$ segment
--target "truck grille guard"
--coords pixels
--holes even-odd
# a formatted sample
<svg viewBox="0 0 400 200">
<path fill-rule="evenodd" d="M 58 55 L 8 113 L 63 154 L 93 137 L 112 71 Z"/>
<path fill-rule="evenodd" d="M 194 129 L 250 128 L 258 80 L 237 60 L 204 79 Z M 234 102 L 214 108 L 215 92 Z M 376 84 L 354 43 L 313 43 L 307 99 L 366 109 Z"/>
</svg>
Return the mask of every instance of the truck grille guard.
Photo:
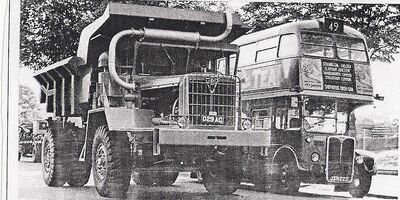
<svg viewBox="0 0 400 200">
<path fill-rule="evenodd" d="M 199 128 L 204 126 L 226 127 L 223 129 L 232 129 L 237 130 L 238 120 L 239 122 L 238 116 L 240 96 L 239 97 L 240 86 L 238 77 L 234 76 L 226 76 L 217 74 L 192 74 L 186 76 L 181 84 L 181 89 L 183 97 L 181 101 L 184 109 L 183 114 L 188 117 L 190 126 L 195 126 Z M 222 120 L 217 123 L 213 122 L 209 123 L 205 123 L 202 117 L 218 117 Z"/>
</svg>

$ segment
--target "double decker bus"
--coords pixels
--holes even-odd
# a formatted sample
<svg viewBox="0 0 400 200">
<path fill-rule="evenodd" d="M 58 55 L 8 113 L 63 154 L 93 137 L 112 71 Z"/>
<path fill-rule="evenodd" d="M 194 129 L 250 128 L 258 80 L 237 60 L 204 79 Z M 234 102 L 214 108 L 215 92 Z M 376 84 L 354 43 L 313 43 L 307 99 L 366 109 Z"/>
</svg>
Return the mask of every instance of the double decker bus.
<svg viewBox="0 0 400 200">
<path fill-rule="evenodd" d="M 372 176 L 376 174 L 375 161 L 367 152 L 355 149 L 355 123 L 354 110 L 359 107 L 373 103 L 374 98 L 371 77 L 370 65 L 365 38 L 359 31 L 345 25 L 343 21 L 329 18 L 303 21 L 289 23 L 242 36 L 232 43 L 240 46 L 240 54 L 238 60 L 238 74 L 242 83 L 242 125 L 245 130 L 264 130 L 266 134 L 270 135 L 271 145 L 265 148 L 244 148 L 248 156 L 243 160 L 246 164 L 244 175 L 260 189 L 270 189 L 282 193 L 294 193 L 298 191 L 301 182 L 308 183 L 331 184 L 348 191 L 354 197 L 363 197 L 368 193 L 371 183 Z"/>
</svg>

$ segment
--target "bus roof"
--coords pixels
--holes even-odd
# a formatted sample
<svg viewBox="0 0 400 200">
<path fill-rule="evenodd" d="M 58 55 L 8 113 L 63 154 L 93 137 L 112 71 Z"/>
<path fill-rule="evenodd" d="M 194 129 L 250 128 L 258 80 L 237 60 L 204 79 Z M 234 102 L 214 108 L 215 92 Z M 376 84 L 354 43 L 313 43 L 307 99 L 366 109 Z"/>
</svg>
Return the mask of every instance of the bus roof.
<svg viewBox="0 0 400 200">
<path fill-rule="evenodd" d="M 319 31 L 323 32 L 321 28 L 324 19 L 318 19 L 314 20 L 309 20 L 293 22 L 280 25 L 270 28 L 256 32 L 251 33 L 244 35 L 232 42 L 232 43 L 240 46 L 259 41 L 268 38 L 285 34 L 296 33 L 302 30 Z M 355 29 L 345 25 L 344 27 L 343 34 L 348 36 L 360 38 L 364 39 L 364 36 L 360 32 Z"/>
</svg>

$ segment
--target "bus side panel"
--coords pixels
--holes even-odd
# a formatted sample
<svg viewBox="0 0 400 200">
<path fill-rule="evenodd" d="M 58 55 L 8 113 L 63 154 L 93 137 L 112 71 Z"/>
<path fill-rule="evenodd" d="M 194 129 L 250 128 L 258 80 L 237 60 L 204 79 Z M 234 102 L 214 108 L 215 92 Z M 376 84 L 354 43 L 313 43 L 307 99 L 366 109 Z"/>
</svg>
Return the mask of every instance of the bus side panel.
<svg viewBox="0 0 400 200">
<path fill-rule="evenodd" d="M 284 90 L 288 90 L 299 86 L 299 75 L 298 58 L 289 58 L 287 59 L 283 59 L 277 60 L 241 67 L 239 74 L 238 74 L 242 81 L 242 90 L 243 94 L 255 93 L 259 93 L 271 91 Z"/>
</svg>

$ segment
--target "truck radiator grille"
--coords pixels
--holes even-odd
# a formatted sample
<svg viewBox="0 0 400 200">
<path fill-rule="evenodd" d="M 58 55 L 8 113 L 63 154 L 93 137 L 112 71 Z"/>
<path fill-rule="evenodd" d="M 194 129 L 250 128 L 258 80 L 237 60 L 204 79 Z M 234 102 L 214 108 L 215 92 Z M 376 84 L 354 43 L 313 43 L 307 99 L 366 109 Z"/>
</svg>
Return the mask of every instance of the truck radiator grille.
<svg viewBox="0 0 400 200">
<path fill-rule="evenodd" d="M 352 175 L 354 164 L 354 155 L 355 141 L 352 137 L 338 136 L 332 136 L 327 139 L 328 146 L 327 151 L 327 163 L 326 167 L 327 171 L 326 176 L 328 182 L 343 183 L 347 183 L 352 181 Z"/>
<path fill-rule="evenodd" d="M 237 83 L 237 79 L 232 76 L 200 75 L 188 76 L 188 114 L 189 120 L 192 125 L 200 126 L 204 125 L 225 126 L 235 127 L 235 119 L 238 105 L 237 101 L 239 100 Z M 207 118 L 208 116 L 211 120 L 207 122 L 201 118 Z"/>
</svg>

